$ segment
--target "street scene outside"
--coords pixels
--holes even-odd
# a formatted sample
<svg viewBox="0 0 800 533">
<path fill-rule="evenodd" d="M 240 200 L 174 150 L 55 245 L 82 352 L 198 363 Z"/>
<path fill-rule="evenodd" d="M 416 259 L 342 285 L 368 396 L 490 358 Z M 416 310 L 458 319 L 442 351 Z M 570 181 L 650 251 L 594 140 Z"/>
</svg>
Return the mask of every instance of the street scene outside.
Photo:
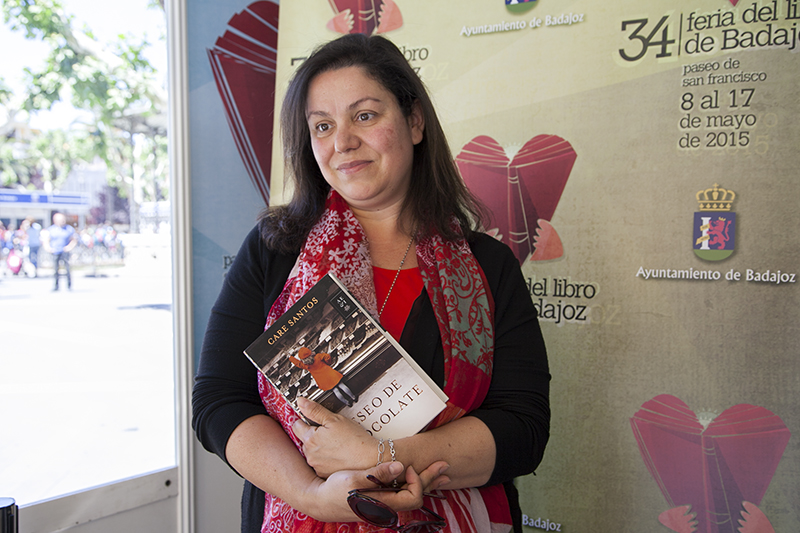
<svg viewBox="0 0 800 533">
<path fill-rule="evenodd" d="M 55 291 L 52 267 L 41 267 L 36 278 L 12 274 L 4 263 L 0 270 L 0 307 L 4 311 L 0 350 L 0 400 L 3 421 L 0 433 L 0 493 L 24 505 L 175 465 L 174 384 L 172 333 L 170 236 L 150 235 L 127 240 L 124 261 L 111 261 L 101 265 L 72 264 L 72 288 Z"/>
<path fill-rule="evenodd" d="M 0 54 L 0 303 L 3 319 L 0 328 L 0 403 L 3 421 L 0 432 L 0 496 L 13 498 L 22 506 L 176 465 L 169 168 L 167 153 L 166 18 L 162 0 L 3 0 L 0 48 L 14 53 Z M 54 271 L 63 273 L 57 284 Z"/>
</svg>

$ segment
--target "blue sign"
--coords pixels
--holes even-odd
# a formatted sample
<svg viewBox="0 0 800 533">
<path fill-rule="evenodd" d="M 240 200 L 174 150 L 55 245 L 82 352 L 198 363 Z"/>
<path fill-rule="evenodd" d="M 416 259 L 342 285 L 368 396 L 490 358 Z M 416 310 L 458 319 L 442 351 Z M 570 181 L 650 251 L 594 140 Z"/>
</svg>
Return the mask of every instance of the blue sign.
<svg viewBox="0 0 800 533">
<path fill-rule="evenodd" d="M 32 192 L 23 192 L 0 190 L 0 204 L 41 204 L 67 206 L 90 207 L 89 195 L 85 193 L 48 193 L 36 191 Z"/>
</svg>

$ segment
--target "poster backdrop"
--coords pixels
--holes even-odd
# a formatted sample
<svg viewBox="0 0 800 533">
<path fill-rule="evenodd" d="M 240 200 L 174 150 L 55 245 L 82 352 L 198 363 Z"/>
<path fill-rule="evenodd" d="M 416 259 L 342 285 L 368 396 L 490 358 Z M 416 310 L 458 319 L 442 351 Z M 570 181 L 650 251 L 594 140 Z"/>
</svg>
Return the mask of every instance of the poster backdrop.
<svg viewBox="0 0 800 533">
<path fill-rule="evenodd" d="M 542 324 L 552 366 L 552 437 L 538 474 L 518 480 L 527 529 L 575 532 L 800 532 L 800 361 L 798 357 L 799 183 L 797 179 L 800 103 L 797 86 L 799 0 L 556 1 L 300 0 L 282 4 L 277 63 L 277 102 L 293 70 L 315 45 L 347 32 L 382 33 L 398 45 L 430 89 L 465 181 L 493 208 L 495 220 L 490 230 L 517 252 Z M 273 176 L 282 174 L 279 147 L 274 147 Z M 280 183 L 273 178 L 273 201 L 281 201 Z"/>
<path fill-rule="evenodd" d="M 184 0 L 186 6 L 189 136 L 179 141 L 189 143 L 190 157 L 192 240 L 192 318 L 195 368 L 198 360 L 210 312 L 220 290 L 225 276 L 245 236 L 255 225 L 258 213 L 266 206 L 270 195 L 271 118 L 273 110 L 278 1 L 224 0 Z M 192 465 L 186 465 L 193 474 L 196 532 L 239 531 L 242 480 L 217 457 L 202 450 L 196 440 Z"/>
<path fill-rule="evenodd" d="M 220 290 L 224 276 L 246 234 L 255 225 L 257 215 L 269 202 L 275 63 L 279 6 L 277 1 L 215 0 L 186 0 L 187 4 L 190 150 L 192 197 L 193 300 L 195 361 L 199 355 L 210 310 Z"/>
</svg>

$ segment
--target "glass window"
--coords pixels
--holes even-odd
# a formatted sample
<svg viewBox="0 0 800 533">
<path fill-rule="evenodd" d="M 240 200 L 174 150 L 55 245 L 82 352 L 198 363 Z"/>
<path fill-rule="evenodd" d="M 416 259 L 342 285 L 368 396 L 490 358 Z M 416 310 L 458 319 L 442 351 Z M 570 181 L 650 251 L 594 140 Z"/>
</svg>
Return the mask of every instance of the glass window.
<svg viewBox="0 0 800 533">
<path fill-rule="evenodd" d="M 0 404 L 3 408 L 3 436 L 0 440 L 0 492 L 23 505 L 175 465 L 170 243 L 169 234 L 131 235 L 119 230 L 113 244 L 79 245 L 70 255 L 71 289 L 62 264 L 59 290 L 55 290 L 53 255 L 41 252 L 38 276 L 12 275 L 6 267 L 0 283 L 0 301 L 4 307 L 0 383 Z"/>
<path fill-rule="evenodd" d="M 169 174 L 166 147 L 166 24 L 164 11 L 146 0 L 132 0 L 98 9 L 95 1 L 62 0 L 62 13 L 87 45 L 80 72 L 89 72 L 81 89 L 93 91 L 94 109 L 111 101 L 104 116 L 86 111 L 66 88 L 51 112 L 11 112 L 0 145 L 2 180 L 0 184 L 0 307 L 2 314 L 0 332 L 0 496 L 11 497 L 21 506 L 175 466 L 175 394 Z M 4 54 L 0 65 L 11 95 L 1 103 L 5 111 L 22 109 L 31 86 L 21 75 L 22 66 L 37 72 L 52 71 L 51 52 L 76 58 L 74 45 L 57 38 L 55 52 L 39 38 L 25 39 L 25 29 L 10 27 L 22 2 L 4 2 L 4 10 L 11 10 L 11 22 L 1 29 L 0 46 L 16 54 Z M 109 152 L 87 157 L 101 143 Z M 109 51 L 124 59 L 122 67 L 111 59 Z M 114 83 L 99 88 L 103 79 Z"/>
</svg>

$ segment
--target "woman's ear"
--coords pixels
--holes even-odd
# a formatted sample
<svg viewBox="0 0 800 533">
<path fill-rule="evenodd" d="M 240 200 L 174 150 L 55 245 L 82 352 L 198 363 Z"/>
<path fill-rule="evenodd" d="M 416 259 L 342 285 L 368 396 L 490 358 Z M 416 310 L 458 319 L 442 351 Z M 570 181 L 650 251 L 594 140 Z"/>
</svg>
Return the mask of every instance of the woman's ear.
<svg viewBox="0 0 800 533">
<path fill-rule="evenodd" d="M 414 145 L 420 144 L 424 136 L 424 118 L 419 100 L 416 100 L 412 105 L 411 113 L 408 118 L 409 126 L 411 130 L 412 141 Z"/>
</svg>

